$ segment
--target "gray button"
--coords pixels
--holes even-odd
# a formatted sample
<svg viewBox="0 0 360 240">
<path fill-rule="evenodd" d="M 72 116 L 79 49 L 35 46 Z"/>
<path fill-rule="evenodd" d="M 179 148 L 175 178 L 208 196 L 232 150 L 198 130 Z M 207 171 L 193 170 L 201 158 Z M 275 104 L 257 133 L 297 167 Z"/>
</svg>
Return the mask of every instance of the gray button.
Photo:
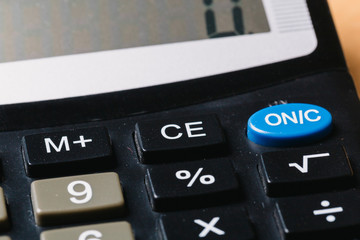
<svg viewBox="0 0 360 240">
<path fill-rule="evenodd" d="M 117 173 L 102 173 L 98 174 L 92 174 L 42 180 L 34 181 L 31 185 L 31 196 L 36 223 L 41 226 L 45 226 L 57 224 L 64 224 L 92 220 L 102 219 L 119 216 L 124 208 L 124 200 L 119 179 Z"/>
<path fill-rule="evenodd" d="M 81 240 L 85 240 L 89 239 L 96 240 L 134 240 L 134 238 L 130 224 L 127 222 L 112 222 L 114 223 L 98 224 L 90 225 L 78 227 L 59 229 L 60 230 L 54 230 L 46 231 L 41 234 L 41 240 L 62 240 L 66 239 Z"/>
<path fill-rule="evenodd" d="M 9 226 L 9 221 L 6 207 L 6 203 L 3 190 L 0 186 L 0 230 L 6 230 Z M 3 240 L 1 236 L 0 239 L 1 240 Z"/>
</svg>

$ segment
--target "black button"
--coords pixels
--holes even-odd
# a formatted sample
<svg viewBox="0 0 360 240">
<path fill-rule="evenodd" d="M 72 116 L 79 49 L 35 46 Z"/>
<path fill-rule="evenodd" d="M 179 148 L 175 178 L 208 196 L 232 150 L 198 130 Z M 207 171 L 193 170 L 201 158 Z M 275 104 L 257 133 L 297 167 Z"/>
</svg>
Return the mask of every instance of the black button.
<svg viewBox="0 0 360 240">
<path fill-rule="evenodd" d="M 208 206 L 216 202 L 223 201 L 228 201 L 235 200 L 239 186 L 236 176 L 230 162 L 223 159 L 221 160 L 210 160 L 159 166 L 148 169 L 146 177 L 146 185 L 153 210 L 164 210 L 178 208 L 190 208 L 198 206 Z"/>
<path fill-rule="evenodd" d="M 161 235 L 161 239 L 166 240 L 194 240 L 198 239 L 211 240 L 217 239 L 232 240 L 254 240 L 254 234 L 245 212 L 239 208 L 235 207 L 225 207 L 223 208 L 203 209 L 201 210 L 176 213 L 170 213 L 163 216 L 160 222 Z"/>
<path fill-rule="evenodd" d="M 350 191 L 334 193 L 321 194 L 310 196 L 297 197 L 284 199 L 278 201 L 276 213 L 277 221 L 280 225 L 280 227 L 286 240 L 293 239 L 329 239 L 333 240 L 346 239 L 350 239 L 360 232 L 359 230 L 360 224 L 360 192 L 357 190 L 350 190 Z"/>
<path fill-rule="evenodd" d="M 196 116 L 184 118 L 170 119 L 152 120 L 140 122 L 136 124 L 135 135 L 135 139 L 140 160 L 144 163 L 172 161 L 175 159 L 189 160 L 215 154 L 220 150 L 225 141 L 225 139 L 221 127 L 215 115 L 207 115 L 205 116 Z"/>
<path fill-rule="evenodd" d="M 28 175 L 34 177 L 76 173 L 102 169 L 109 167 L 113 164 L 112 155 L 112 149 L 108 133 L 105 128 L 83 128 L 85 129 L 80 129 L 58 132 L 47 133 L 25 136 L 23 139 L 22 146 L 26 171 Z"/>
<path fill-rule="evenodd" d="M 275 196 L 304 193 L 332 190 L 333 189 L 350 187 L 353 174 L 345 149 L 341 146 L 332 146 L 317 148 L 313 148 L 263 153 L 260 171 L 268 195 Z"/>
</svg>

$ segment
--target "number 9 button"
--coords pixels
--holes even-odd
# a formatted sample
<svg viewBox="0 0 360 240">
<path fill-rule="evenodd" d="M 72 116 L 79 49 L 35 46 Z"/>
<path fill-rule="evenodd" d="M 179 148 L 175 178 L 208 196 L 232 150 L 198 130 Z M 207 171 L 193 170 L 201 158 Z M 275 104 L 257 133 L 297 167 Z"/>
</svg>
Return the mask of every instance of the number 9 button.
<svg viewBox="0 0 360 240">
<path fill-rule="evenodd" d="M 106 218 L 120 216 L 124 206 L 124 200 L 119 179 L 117 173 L 101 173 L 99 174 L 94 174 L 75 176 L 42 180 L 34 181 L 31 185 L 31 196 L 36 223 L 40 226 L 47 226 L 57 224 L 62 224 L 78 222 L 86 220 L 97 220 Z"/>
</svg>

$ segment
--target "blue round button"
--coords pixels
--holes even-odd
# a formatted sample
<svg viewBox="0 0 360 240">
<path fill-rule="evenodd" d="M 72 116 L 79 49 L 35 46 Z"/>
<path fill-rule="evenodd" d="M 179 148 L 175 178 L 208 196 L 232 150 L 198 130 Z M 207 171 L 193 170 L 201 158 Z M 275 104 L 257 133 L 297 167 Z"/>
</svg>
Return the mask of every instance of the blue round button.
<svg viewBox="0 0 360 240">
<path fill-rule="evenodd" d="M 279 147 L 294 146 L 307 144 L 321 139 L 329 134 L 332 128 L 332 116 L 327 110 L 319 106 L 301 103 L 293 103 L 289 104 L 278 105 L 266 108 L 265 108 L 255 113 L 249 118 L 247 128 L 247 135 L 250 140 L 260 145 Z"/>
</svg>

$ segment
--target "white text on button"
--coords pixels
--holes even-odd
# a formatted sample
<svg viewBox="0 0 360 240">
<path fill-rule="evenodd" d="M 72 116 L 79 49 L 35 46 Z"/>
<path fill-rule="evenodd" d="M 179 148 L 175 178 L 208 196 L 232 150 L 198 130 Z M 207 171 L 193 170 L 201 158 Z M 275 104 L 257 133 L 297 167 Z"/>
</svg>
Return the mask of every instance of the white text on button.
<svg viewBox="0 0 360 240">
<path fill-rule="evenodd" d="M 321 120 L 321 116 L 317 115 L 314 117 L 309 116 L 311 112 L 312 113 L 318 114 L 319 112 L 320 111 L 314 109 L 310 109 L 304 112 L 301 110 L 298 111 L 298 116 L 297 116 L 295 111 L 291 111 L 291 116 L 283 112 L 280 115 L 276 113 L 271 113 L 266 115 L 265 117 L 265 121 L 268 125 L 273 126 L 277 126 L 281 124 L 287 125 L 288 124 L 288 120 L 294 123 L 295 124 L 304 124 L 304 120 L 308 121 L 309 122 L 316 122 Z"/>
<path fill-rule="evenodd" d="M 102 233 L 98 231 L 94 230 L 84 231 L 79 237 L 79 240 L 101 240 L 100 238 L 102 237 Z"/>
<path fill-rule="evenodd" d="M 69 140 L 67 136 L 62 136 L 62 137 L 59 144 L 57 145 L 55 144 L 51 138 L 45 138 L 44 140 L 47 154 L 52 152 L 51 148 L 53 148 L 56 152 L 60 152 L 64 150 L 62 149 L 65 148 L 65 151 L 70 151 L 70 149 Z M 75 141 L 73 141 L 73 144 L 80 144 L 82 148 L 84 148 L 86 147 L 86 143 L 92 142 L 92 139 L 85 139 L 83 135 L 79 135 L 79 140 Z"/>
<path fill-rule="evenodd" d="M 320 154 L 304 155 L 303 158 L 303 166 L 298 165 L 300 164 L 294 163 L 289 163 L 289 167 L 294 167 L 300 171 L 302 173 L 308 173 L 308 160 L 312 158 L 313 158 L 329 157 L 331 153 L 322 153 Z"/>
<path fill-rule="evenodd" d="M 168 124 L 161 128 L 161 133 L 164 138 L 171 140 L 175 140 L 180 138 L 184 135 L 183 134 L 180 129 L 182 127 L 176 124 Z M 183 124 L 185 125 L 186 133 L 188 137 L 188 138 L 205 137 L 207 133 L 201 132 L 205 129 L 201 126 L 203 123 L 202 121 L 198 121 L 196 122 L 190 122 Z M 174 128 L 179 130 L 179 132 L 174 136 L 169 136 L 169 134 L 165 131 L 170 128 Z"/>
</svg>

